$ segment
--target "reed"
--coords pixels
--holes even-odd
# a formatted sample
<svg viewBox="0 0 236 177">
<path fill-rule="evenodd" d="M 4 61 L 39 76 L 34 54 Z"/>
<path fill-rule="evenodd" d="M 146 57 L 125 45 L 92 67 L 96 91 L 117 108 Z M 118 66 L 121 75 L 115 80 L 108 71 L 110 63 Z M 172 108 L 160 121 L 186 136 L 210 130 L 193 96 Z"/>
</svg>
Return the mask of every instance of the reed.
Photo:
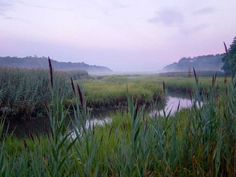
<svg viewBox="0 0 236 177">
<path fill-rule="evenodd" d="M 53 70 L 51 60 L 48 56 L 49 69 L 50 83 L 52 89 L 53 87 L 54 84 L 53 83 Z"/>
<path fill-rule="evenodd" d="M 228 50 L 227 46 L 225 42 L 223 42 L 226 55 L 228 55 Z"/>
<path fill-rule="evenodd" d="M 65 98 L 64 92 L 57 88 L 56 79 L 55 74 L 51 75 L 54 86 L 50 93 L 50 104 L 48 104 L 48 115 L 50 119 L 51 132 L 46 136 L 41 136 L 25 139 L 18 139 L 12 136 L 6 136 L 0 139 L 0 176 L 16 176 L 23 177 L 27 176 L 36 177 L 42 176 L 49 177 L 59 177 L 65 176 L 72 177 L 79 176 L 88 177 L 92 176 L 96 177 L 101 176 L 143 176 L 147 177 L 162 176 L 235 176 L 236 154 L 236 112 L 235 108 L 236 104 L 236 83 L 235 79 L 227 82 L 221 87 L 228 92 L 218 92 L 216 88 L 218 80 L 217 76 L 213 76 L 209 81 L 209 93 L 207 98 L 205 94 L 199 94 L 199 88 L 202 83 L 195 70 L 195 84 L 193 98 L 194 107 L 182 111 L 172 116 L 168 112 L 154 119 L 145 113 L 145 107 L 140 105 L 134 97 L 128 95 L 127 99 L 128 105 L 128 112 L 115 114 L 111 124 L 107 124 L 102 127 L 96 127 L 92 125 L 87 128 L 86 121 L 90 116 L 86 109 L 85 96 L 80 87 L 77 87 L 75 98 L 76 104 L 73 104 L 73 114 L 66 108 L 63 102 Z M 3 123 L 0 123 L 0 136 L 2 132 Z M 72 92 L 75 81 L 71 80 Z M 200 100 L 204 104 L 199 104 Z"/>
<path fill-rule="evenodd" d="M 41 117 L 45 117 L 47 114 L 45 107 L 45 105 L 48 105 L 51 99 L 50 87 L 51 88 L 53 83 L 51 75 L 48 77 L 48 71 L 42 70 L 10 69 L 6 68 L 2 68 L 0 71 L 0 115 L 4 114 L 7 118 L 7 121 L 11 119 L 18 119 L 16 120 L 24 119 L 28 119 Z M 54 72 L 54 83 L 55 89 L 60 90 L 61 94 L 63 94 L 68 99 L 72 98 L 72 93 L 70 85 L 66 83 L 68 79 L 66 73 L 58 72 Z"/>
</svg>

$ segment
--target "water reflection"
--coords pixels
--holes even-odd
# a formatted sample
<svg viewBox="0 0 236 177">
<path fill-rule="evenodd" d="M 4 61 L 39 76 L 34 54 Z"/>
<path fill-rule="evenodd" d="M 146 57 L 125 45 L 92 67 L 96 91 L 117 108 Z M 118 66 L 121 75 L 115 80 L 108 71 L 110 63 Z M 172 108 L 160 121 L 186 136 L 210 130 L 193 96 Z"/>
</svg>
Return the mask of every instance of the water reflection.
<svg viewBox="0 0 236 177">
<path fill-rule="evenodd" d="M 165 109 L 163 110 L 153 110 L 148 114 L 152 117 L 164 116 L 164 110 L 165 112 L 167 114 L 174 115 L 179 109 L 179 111 L 186 108 L 191 108 L 193 106 L 193 102 L 190 99 L 177 97 L 172 96 L 168 96 L 167 99 L 165 107 Z"/>
<path fill-rule="evenodd" d="M 43 134 L 49 132 L 49 130 L 50 124 L 48 119 L 46 118 L 35 118 L 37 119 L 27 120 L 22 120 L 16 121 L 11 123 L 9 127 L 10 132 L 14 131 L 15 136 L 23 137 L 27 136 L 30 134 Z M 93 113 L 90 119 L 86 121 L 85 126 L 86 129 L 92 128 L 98 126 L 103 126 L 107 124 L 111 124 L 112 122 L 112 115 L 117 114 L 115 113 L 125 112 L 128 110 L 126 109 L 118 109 L 114 110 L 108 110 L 96 112 Z M 167 114 L 170 112 L 170 115 L 174 115 L 176 112 L 179 105 L 179 110 L 192 107 L 193 104 L 191 100 L 189 99 L 177 96 L 173 96 L 169 95 L 165 101 L 165 109 L 164 109 Z M 154 118 L 159 116 L 163 116 L 165 114 L 157 107 L 148 111 L 150 116 Z"/>
<path fill-rule="evenodd" d="M 103 126 L 107 124 L 111 124 L 112 122 L 112 118 L 108 117 L 106 117 L 102 119 L 94 118 L 91 119 L 86 121 L 85 128 L 87 129 L 92 128 L 96 126 Z"/>
<path fill-rule="evenodd" d="M 193 102 L 190 99 L 177 97 L 172 96 L 168 96 L 166 100 L 166 103 L 164 111 L 163 110 L 155 109 L 154 109 L 149 112 L 149 116 L 153 118 L 155 118 L 159 116 L 164 116 L 164 112 L 165 110 L 166 114 L 174 115 L 177 111 L 179 111 L 183 109 L 190 108 L 193 106 Z M 96 126 L 103 126 L 107 124 L 111 124 L 112 122 L 112 118 L 107 115 L 112 114 L 108 112 L 107 112 L 102 115 L 102 114 L 97 118 L 93 118 L 89 120 L 86 121 L 86 126 L 85 126 L 88 130 L 88 128 L 92 128 Z"/>
<path fill-rule="evenodd" d="M 86 129 L 93 129 L 94 127 L 98 127 L 98 126 L 102 127 L 106 125 L 108 125 L 112 123 L 112 118 L 110 117 L 106 117 L 102 119 L 94 118 L 90 119 L 86 121 L 85 126 Z M 82 127 L 81 129 L 77 129 L 76 127 L 76 130 L 74 129 L 73 128 L 70 136 L 73 140 L 74 139 L 78 136 L 77 135 L 81 136 L 83 133 Z"/>
</svg>

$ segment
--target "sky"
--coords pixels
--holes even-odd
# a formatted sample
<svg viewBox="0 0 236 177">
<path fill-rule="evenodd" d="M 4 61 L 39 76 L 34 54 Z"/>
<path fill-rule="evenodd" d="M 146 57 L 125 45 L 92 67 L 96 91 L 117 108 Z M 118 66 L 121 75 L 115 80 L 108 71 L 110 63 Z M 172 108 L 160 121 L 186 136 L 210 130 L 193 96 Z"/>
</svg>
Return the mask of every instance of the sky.
<svg viewBox="0 0 236 177">
<path fill-rule="evenodd" d="M 131 71 L 154 72 L 159 70 L 166 65 L 177 61 L 183 57 L 191 57 L 200 55 L 224 53 L 223 40 L 229 46 L 236 34 L 236 25 L 235 14 L 236 0 L 129 0 L 0 0 L 0 56 L 48 56 L 59 61 L 84 62 L 90 64 L 101 65 L 109 67 L 115 71 Z"/>
</svg>

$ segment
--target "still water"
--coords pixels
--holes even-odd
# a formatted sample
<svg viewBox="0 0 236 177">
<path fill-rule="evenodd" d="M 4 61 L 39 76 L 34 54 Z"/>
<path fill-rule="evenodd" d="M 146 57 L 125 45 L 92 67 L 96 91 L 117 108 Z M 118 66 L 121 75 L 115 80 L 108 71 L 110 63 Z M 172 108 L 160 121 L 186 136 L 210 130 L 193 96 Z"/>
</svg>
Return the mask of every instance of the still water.
<svg viewBox="0 0 236 177">
<path fill-rule="evenodd" d="M 13 130 L 15 136 L 21 137 L 25 137 L 30 135 L 31 134 L 43 134 L 48 132 L 49 130 L 49 120 L 45 118 L 35 118 L 37 119 L 25 120 L 18 120 L 10 124 L 10 132 L 12 132 Z M 192 101 L 189 99 L 177 96 L 171 96 L 169 95 L 166 100 L 165 108 L 164 109 L 166 113 L 166 114 L 170 113 L 170 115 L 174 115 L 179 107 L 179 110 L 186 108 L 190 108 L 192 105 Z M 97 126 L 103 126 L 107 124 L 111 124 L 112 122 L 112 115 L 113 115 L 117 112 L 121 112 L 121 110 L 112 110 L 108 111 L 102 112 L 97 112 L 93 114 L 90 119 L 86 121 L 85 128 L 89 128 Z M 163 110 L 153 109 L 152 108 L 149 112 L 150 117 L 156 118 L 156 117 L 164 115 Z"/>
<path fill-rule="evenodd" d="M 169 115 L 174 115 L 179 109 L 179 111 L 183 109 L 190 108 L 191 108 L 193 103 L 192 102 L 190 99 L 178 97 L 170 96 L 168 96 L 166 102 L 165 108 L 163 112 L 163 110 L 158 110 L 154 109 L 149 112 L 150 117 L 155 118 L 159 116 L 163 116 L 164 114 L 165 111 L 167 115 L 169 113 L 171 114 Z M 112 118 L 108 115 L 111 113 L 107 113 L 97 116 L 97 117 L 95 116 L 91 119 L 86 121 L 86 128 L 97 126 L 103 126 L 106 124 L 111 124 L 112 122 Z"/>
</svg>

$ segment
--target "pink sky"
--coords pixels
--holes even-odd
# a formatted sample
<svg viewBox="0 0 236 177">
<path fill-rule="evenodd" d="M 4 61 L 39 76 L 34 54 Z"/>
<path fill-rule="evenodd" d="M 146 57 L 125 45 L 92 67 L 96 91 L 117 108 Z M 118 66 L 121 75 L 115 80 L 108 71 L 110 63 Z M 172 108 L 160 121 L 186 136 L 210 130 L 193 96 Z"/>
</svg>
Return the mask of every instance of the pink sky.
<svg viewBox="0 0 236 177">
<path fill-rule="evenodd" d="M 48 56 L 60 61 L 86 62 L 90 64 L 103 65 L 107 66 L 116 71 L 156 71 L 160 69 L 165 65 L 178 60 L 182 57 L 210 54 L 222 53 L 224 49 L 222 43 L 224 40 L 229 46 L 236 34 L 236 27 L 235 14 L 236 0 L 230 0 L 225 1 L 219 0 L 114 0 L 18 0 L 0 0 L 0 56 L 27 56 L 31 55 Z"/>
</svg>

